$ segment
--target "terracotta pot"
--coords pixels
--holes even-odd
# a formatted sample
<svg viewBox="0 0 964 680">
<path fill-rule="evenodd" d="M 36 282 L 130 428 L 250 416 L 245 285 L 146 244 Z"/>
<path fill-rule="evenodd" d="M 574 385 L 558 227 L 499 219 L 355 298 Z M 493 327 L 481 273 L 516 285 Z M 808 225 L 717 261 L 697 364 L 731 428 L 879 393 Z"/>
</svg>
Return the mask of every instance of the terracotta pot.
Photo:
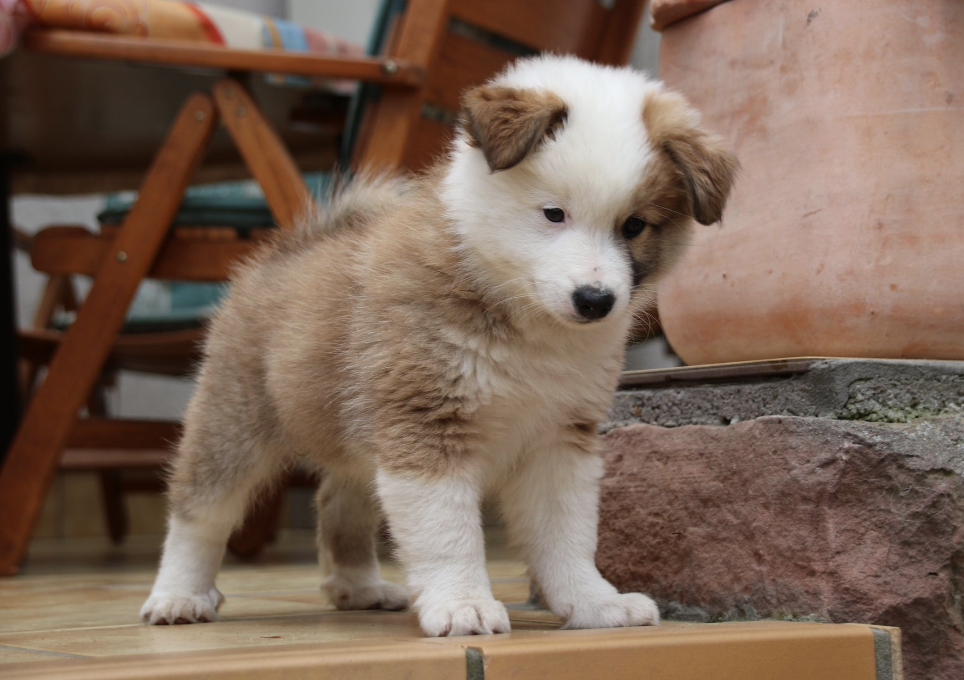
<svg viewBox="0 0 964 680">
<path fill-rule="evenodd" d="M 728 0 L 651 0 L 650 7 L 651 26 L 654 30 L 661 31 L 669 25 L 696 13 L 707 9 Z"/>
<path fill-rule="evenodd" d="M 745 167 L 720 227 L 701 228 L 687 257 L 661 291 L 658 303 L 664 330 L 673 347 L 688 364 L 808 355 L 964 359 L 964 3 L 959 0 L 840 0 L 818 4 L 796 0 L 731 0 L 672 25 L 662 34 L 660 76 L 691 99 L 708 125 L 730 140 Z"/>
</svg>

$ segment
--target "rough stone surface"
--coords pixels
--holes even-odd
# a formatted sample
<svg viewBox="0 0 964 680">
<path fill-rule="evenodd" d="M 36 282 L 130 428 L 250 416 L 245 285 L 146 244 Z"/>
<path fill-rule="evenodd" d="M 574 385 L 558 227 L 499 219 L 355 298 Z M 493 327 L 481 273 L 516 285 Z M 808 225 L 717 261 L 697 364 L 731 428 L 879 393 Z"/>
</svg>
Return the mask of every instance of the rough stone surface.
<svg viewBox="0 0 964 680">
<path fill-rule="evenodd" d="M 771 415 L 723 427 L 699 425 L 670 428 L 641 424 L 614 428 L 605 436 L 607 472 L 602 484 L 598 563 L 605 576 L 622 589 L 652 593 L 667 617 L 704 621 L 769 618 L 871 623 L 902 628 L 908 680 L 960 680 L 964 675 L 964 641 L 961 609 L 964 577 L 964 418 L 948 400 L 930 395 L 918 402 L 943 415 L 919 417 L 898 423 Z M 858 378 L 833 398 L 841 413 L 874 413 L 901 420 L 909 407 L 900 407 L 896 418 L 883 384 Z M 806 381 L 790 380 L 783 394 L 786 404 L 806 402 Z M 959 395 L 958 375 L 948 380 L 951 395 Z M 726 407 L 730 400 L 713 398 L 712 403 Z M 769 383 L 755 386 L 766 392 Z"/>
<path fill-rule="evenodd" d="M 827 359 L 816 361 L 806 373 L 762 379 L 749 377 L 738 381 L 655 387 L 618 392 L 603 430 L 639 422 L 674 427 L 685 425 L 725 425 L 769 415 L 806 416 L 881 422 L 909 422 L 919 417 L 961 412 L 964 407 L 964 362 L 892 360 Z"/>
</svg>

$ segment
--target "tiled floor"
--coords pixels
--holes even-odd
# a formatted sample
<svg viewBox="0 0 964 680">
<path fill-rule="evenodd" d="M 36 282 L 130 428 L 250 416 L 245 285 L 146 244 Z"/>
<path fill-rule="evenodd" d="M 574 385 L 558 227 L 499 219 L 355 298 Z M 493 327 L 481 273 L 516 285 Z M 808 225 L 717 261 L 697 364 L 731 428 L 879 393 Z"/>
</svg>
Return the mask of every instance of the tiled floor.
<svg viewBox="0 0 964 680">
<path fill-rule="evenodd" d="M 220 613 L 224 621 L 216 625 L 152 627 L 141 625 L 137 612 L 149 592 L 156 568 L 160 537 L 136 537 L 120 548 L 111 546 L 103 539 L 37 540 L 20 576 L 0 581 L 0 663 L 40 660 L 68 655 L 93 656 L 268 646 L 303 642 L 360 640 L 377 636 L 417 636 L 419 631 L 412 615 L 406 612 L 339 612 L 328 604 L 319 589 L 320 578 L 311 532 L 289 532 L 254 563 L 241 563 L 229 556 L 217 582 L 226 599 Z M 529 593 L 523 566 L 497 544 L 488 563 L 496 597 L 521 608 Z M 512 608 L 513 630 L 550 629 L 558 627 L 558 620 L 547 612 Z M 382 569 L 386 579 L 401 582 L 398 567 L 386 560 Z"/>
<path fill-rule="evenodd" d="M 99 539 L 45 540 L 35 542 L 29 560 L 20 576 L 0 581 L 0 663 L 36 660 L 66 655 L 94 656 L 277 645 L 303 642 L 356 640 L 380 636 L 416 636 L 419 631 L 412 615 L 406 612 L 339 612 L 328 604 L 319 589 L 320 573 L 315 562 L 313 542 L 309 532 L 290 532 L 276 545 L 270 546 L 258 562 L 243 564 L 229 557 L 217 582 L 226 599 L 220 613 L 224 620 L 216 625 L 153 627 L 141 625 L 137 613 L 150 589 L 156 567 L 159 537 L 137 537 L 118 549 Z M 489 564 L 495 595 L 505 602 L 522 604 L 529 594 L 523 566 L 498 549 Z M 551 629 L 559 624 L 549 613 L 516 609 L 511 615 L 514 630 Z M 388 561 L 383 567 L 385 578 L 401 583 L 401 573 Z"/>
<path fill-rule="evenodd" d="M 528 585 L 523 566 L 494 540 L 490 541 L 489 570 L 495 595 L 509 606 L 513 634 L 437 640 L 422 638 L 413 615 L 407 612 L 337 612 L 321 596 L 312 538 L 308 532 L 289 532 L 256 562 L 243 564 L 229 557 L 217 582 L 226 599 L 220 623 L 153 627 L 138 622 L 138 610 L 151 588 L 161 537 L 136 537 L 118 549 L 102 539 L 37 539 L 20 576 L 0 580 L 0 677 L 89 679 L 218 677 L 296 680 L 302 677 L 345 680 L 365 678 L 465 678 L 469 680 L 550 677 L 560 680 L 597 676 L 603 667 L 610 679 L 738 677 L 748 680 L 779 677 L 783 680 L 881 680 L 874 650 L 882 643 L 869 627 L 763 622 L 706 625 L 669 622 L 657 628 L 634 628 L 603 631 L 558 631 L 560 623 L 551 613 L 527 607 Z M 385 563 L 384 577 L 400 583 L 401 576 L 395 565 Z"/>
</svg>

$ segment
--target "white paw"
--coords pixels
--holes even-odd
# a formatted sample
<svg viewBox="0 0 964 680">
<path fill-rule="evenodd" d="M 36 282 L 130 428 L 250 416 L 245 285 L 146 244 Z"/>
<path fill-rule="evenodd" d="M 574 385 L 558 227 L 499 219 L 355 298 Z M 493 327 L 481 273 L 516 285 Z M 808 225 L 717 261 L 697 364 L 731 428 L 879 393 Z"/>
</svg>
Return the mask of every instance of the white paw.
<svg viewBox="0 0 964 680">
<path fill-rule="evenodd" d="M 217 611 L 224 599 L 220 592 L 216 588 L 212 588 L 205 593 L 197 594 L 185 594 L 166 592 L 153 592 L 140 610 L 141 620 L 153 625 L 170 625 L 218 621 Z"/>
<path fill-rule="evenodd" d="M 372 609 L 399 610 L 407 608 L 410 603 L 409 596 L 405 588 L 397 584 L 386 581 L 381 581 L 368 585 L 358 585 L 339 575 L 333 574 L 324 581 L 321 587 L 328 597 L 331 603 L 340 610 L 367 610 Z"/>
<path fill-rule="evenodd" d="M 658 625 L 660 620 L 658 607 L 650 597 L 639 593 L 616 594 L 601 595 L 590 600 L 583 601 L 573 607 L 564 627 L 566 629 L 603 628 L 652 625 Z"/>
<path fill-rule="evenodd" d="M 491 599 L 474 599 L 470 600 L 457 600 L 419 607 L 419 622 L 424 632 L 429 636 L 437 637 L 500 633 L 510 633 L 510 623 L 506 609 L 501 602 Z"/>
</svg>

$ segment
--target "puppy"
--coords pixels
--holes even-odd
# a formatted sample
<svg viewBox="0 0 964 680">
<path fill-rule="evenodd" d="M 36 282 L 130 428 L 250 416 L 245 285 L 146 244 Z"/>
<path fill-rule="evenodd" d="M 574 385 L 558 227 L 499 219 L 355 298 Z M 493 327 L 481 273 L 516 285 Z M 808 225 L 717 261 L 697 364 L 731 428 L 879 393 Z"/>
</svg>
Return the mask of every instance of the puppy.
<svg viewBox="0 0 964 680">
<path fill-rule="evenodd" d="M 253 498 L 293 463 L 313 463 L 325 471 L 317 497 L 320 560 L 328 575 L 322 586 L 338 609 L 405 608 L 411 592 L 421 627 L 430 636 L 509 632 L 508 612 L 492 595 L 486 569 L 479 501 L 485 493 L 497 493 L 510 538 L 518 547 L 549 608 L 571 629 L 658 624 L 658 608 L 645 594 L 620 594 L 595 568 L 598 484 L 602 471 L 597 426 L 611 402 L 633 316 L 654 299 L 654 284 L 682 254 L 694 221 L 709 225 L 719 220 L 738 164 L 719 138 L 703 130 L 684 100 L 633 70 L 602 67 L 568 57 L 544 56 L 520 61 L 494 80 L 463 95 L 462 127 L 446 159 L 422 178 L 362 178 L 335 192 L 321 215 L 278 241 L 241 269 L 211 327 L 196 393 L 189 406 L 170 485 L 170 522 L 159 573 L 140 616 L 153 625 L 215 621 L 222 598 L 214 583 L 228 538 Z M 374 539 L 384 509 L 407 578 L 408 590 L 380 579 Z"/>
</svg>

